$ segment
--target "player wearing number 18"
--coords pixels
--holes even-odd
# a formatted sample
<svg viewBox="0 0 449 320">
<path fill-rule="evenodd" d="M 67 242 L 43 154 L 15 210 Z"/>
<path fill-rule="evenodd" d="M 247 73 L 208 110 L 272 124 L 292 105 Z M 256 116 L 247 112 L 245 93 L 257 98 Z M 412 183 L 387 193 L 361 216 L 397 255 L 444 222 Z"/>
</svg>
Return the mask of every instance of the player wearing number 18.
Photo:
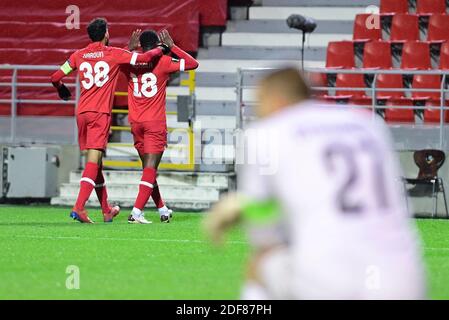
<svg viewBox="0 0 449 320">
<path fill-rule="evenodd" d="M 86 47 L 76 51 L 59 70 L 52 75 L 51 82 L 57 89 L 60 97 L 66 100 L 70 98 L 70 93 L 61 81 L 63 77 L 78 69 L 81 89 L 77 112 L 77 118 L 79 145 L 82 151 L 87 151 L 87 162 L 81 178 L 79 194 L 75 205 L 70 215 L 74 219 L 84 223 L 92 223 L 84 207 L 94 187 L 101 206 L 105 222 L 111 222 L 119 212 L 120 208 L 110 206 L 107 199 L 107 193 L 102 172 L 102 159 L 107 143 L 111 120 L 111 112 L 114 93 L 119 73 L 120 66 L 129 64 L 133 65 L 137 63 L 149 63 L 153 58 L 162 56 L 167 47 L 162 45 L 150 51 L 140 54 L 117 48 L 108 46 L 109 36 L 106 19 L 95 19 L 87 26 L 87 31 L 92 42 Z"/>
<path fill-rule="evenodd" d="M 169 222 L 172 215 L 171 211 L 165 205 L 160 194 L 156 179 L 157 169 L 167 143 L 166 107 L 166 88 L 170 73 L 194 69 L 198 68 L 198 62 L 192 57 L 174 44 L 167 30 L 162 30 L 158 35 L 155 31 L 147 30 L 140 34 L 140 30 L 135 30 L 129 44 L 130 51 L 136 48 L 139 42 L 145 53 L 163 43 L 169 47 L 172 56 L 165 55 L 154 60 L 149 64 L 141 64 L 134 66 L 129 66 L 124 71 L 128 78 L 128 98 L 129 118 L 135 145 L 143 164 L 143 172 L 139 187 L 138 195 L 128 222 L 146 224 L 151 222 L 144 218 L 143 209 L 151 195 L 159 212 L 161 222 Z"/>
</svg>

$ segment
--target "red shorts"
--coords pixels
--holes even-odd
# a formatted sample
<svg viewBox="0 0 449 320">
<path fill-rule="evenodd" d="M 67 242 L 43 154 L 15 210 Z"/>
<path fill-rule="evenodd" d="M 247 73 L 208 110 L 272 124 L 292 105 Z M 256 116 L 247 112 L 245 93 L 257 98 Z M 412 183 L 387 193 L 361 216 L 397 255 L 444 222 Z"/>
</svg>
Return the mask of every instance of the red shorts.
<svg viewBox="0 0 449 320">
<path fill-rule="evenodd" d="M 139 154 L 143 154 L 148 153 L 156 154 L 163 153 L 167 144 L 167 133 L 166 124 L 162 123 L 150 122 L 137 122 L 131 124 L 131 131 L 133 135 L 134 141 L 134 145 Z"/>
<path fill-rule="evenodd" d="M 111 123 L 111 116 L 105 113 L 89 112 L 85 112 L 77 115 L 78 137 L 79 144 L 80 150 L 95 149 L 101 150 L 105 150 L 108 142 L 109 134 Z"/>
</svg>

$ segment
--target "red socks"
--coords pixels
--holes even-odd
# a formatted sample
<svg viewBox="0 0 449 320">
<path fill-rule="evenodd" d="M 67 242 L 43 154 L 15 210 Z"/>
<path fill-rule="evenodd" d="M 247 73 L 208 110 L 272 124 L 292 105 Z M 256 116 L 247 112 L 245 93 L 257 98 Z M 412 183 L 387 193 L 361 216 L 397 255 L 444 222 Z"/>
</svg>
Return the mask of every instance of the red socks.
<svg viewBox="0 0 449 320">
<path fill-rule="evenodd" d="M 76 209 L 80 210 L 84 210 L 85 204 L 89 198 L 91 193 L 95 186 L 95 182 L 99 169 L 98 165 L 96 163 L 88 162 L 85 167 L 82 177 L 80 181 L 80 188 L 77 200 L 75 206 Z"/>
<path fill-rule="evenodd" d="M 139 191 L 134 207 L 142 211 L 152 193 L 156 179 L 156 175 L 157 171 L 155 168 L 144 168 L 141 180 L 139 186 Z"/>
<path fill-rule="evenodd" d="M 161 196 L 158 185 L 156 179 L 155 181 L 153 191 L 151 195 L 152 198 L 155 204 L 158 209 L 164 207 L 165 204 L 164 203 Z"/>
<path fill-rule="evenodd" d="M 109 213 L 110 207 L 109 209 L 108 196 L 107 189 L 105 183 L 105 181 L 102 170 L 101 166 L 98 170 L 97 176 L 95 182 L 96 183 L 95 190 L 98 199 L 100 203 L 102 210 L 103 213 Z"/>
</svg>

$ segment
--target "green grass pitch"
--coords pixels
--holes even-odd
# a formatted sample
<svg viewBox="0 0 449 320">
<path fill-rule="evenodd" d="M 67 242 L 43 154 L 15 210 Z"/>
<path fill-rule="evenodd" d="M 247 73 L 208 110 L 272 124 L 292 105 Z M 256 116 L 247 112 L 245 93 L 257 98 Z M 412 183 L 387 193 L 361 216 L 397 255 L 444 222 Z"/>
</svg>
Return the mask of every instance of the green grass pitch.
<svg viewBox="0 0 449 320">
<path fill-rule="evenodd" d="M 69 220 L 67 208 L 36 206 L 0 206 L 0 299 L 237 299 L 244 272 L 244 263 L 248 250 L 243 232 L 237 229 L 230 234 L 227 245 L 221 249 L 210 247 L 200 229 L 202 214 L 178 213 L 171 224 L 160 224 L 156 213 L 149 210 L 147 214 L 154 222 L 150 225 L 127 225 L 126 220 L 126 209 L 113 224 L 103 224 L 98 210 L 91 210 L 91 216 L 97 223 L 93 225 L 85 225 Z M 449 220 L 416 220 L 422 239 L 424 256 L 427 266 L 430 297 L 436 299 L 449 299 Z M 66 280 L 71 275 L 66 272 L 69 265 L 76 265 L 80 272 L 80 289 L 66 289 Z"/>
</svg>

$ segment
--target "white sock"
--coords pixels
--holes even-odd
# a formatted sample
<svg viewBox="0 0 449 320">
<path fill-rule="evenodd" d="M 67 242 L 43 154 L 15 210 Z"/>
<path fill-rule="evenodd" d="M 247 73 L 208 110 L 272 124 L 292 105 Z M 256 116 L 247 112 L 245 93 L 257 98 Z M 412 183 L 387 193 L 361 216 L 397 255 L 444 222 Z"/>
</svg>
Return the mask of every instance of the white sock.
<svg viewBox="0 0 449 320">
<path fill-rule="evenodd" d="M 159 208 L 158 209 L 160 215 L 167 215 L 168 213 L 168 209 L 165 204 L 163 207 Z"/>
<path fill-rule="evenodd" d="M 139 209 L 135 207 L 133 207 L 132 212 L 133 217 L 140 217 L 142 215 L 142 211 Z"/>
</svg>

